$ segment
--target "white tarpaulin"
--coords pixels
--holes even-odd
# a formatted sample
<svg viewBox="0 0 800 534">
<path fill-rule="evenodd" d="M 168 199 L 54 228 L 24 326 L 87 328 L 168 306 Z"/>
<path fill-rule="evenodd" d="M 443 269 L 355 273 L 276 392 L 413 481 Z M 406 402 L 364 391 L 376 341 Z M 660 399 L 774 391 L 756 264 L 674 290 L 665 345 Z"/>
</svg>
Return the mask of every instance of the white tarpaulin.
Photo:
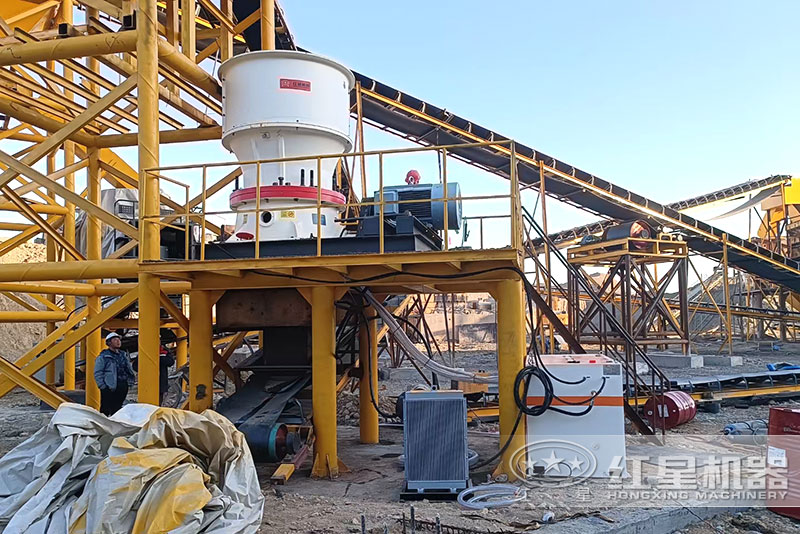
<svg viewBox="0 0 800 534">
<path fill-rule="evenodd" d="M 0 533 L 7 534 L 158 534 L 166 533 L 253 534 L 259 529 L 263 508 L 263 499 L 251 455 L 243 435 L 225 418 L 210 410 L 200 414 L 179 410 L 134 404 L 126 406 L 111 418 L 82 405 L 62 404 L 49 424 L 0 459 Z"/>
</svg>

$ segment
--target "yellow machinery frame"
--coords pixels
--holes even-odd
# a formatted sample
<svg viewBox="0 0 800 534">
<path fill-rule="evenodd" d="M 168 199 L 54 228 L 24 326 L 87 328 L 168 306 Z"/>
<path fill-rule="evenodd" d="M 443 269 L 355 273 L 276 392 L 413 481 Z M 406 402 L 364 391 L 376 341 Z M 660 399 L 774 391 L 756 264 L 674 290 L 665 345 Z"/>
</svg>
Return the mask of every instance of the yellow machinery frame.
<svg viewBox="0 0 800 534">
<path fill-rule="evenodd" d="M 0 222 L 0 229 L 18 233 L 0 244 L 0 256 L 43 232 L 47 238 L 47 263 L 0 265 L 0 291 L 25 307 L 24 311 L 1 313 L 2 322 L 44 321 L 49 335 L 14 363 L 0 356 L 0 396 L 20 386 L 55 407 L 68 399 L 55 386 L 55 358 L 65 356 L 64 389 L 75 389 L 75 346 L 80 345 L 86 361 L 86 403 L 98 408 L 99 394 L 92 375 L 93 359 L 102 349 L 101 328 L 126 326 L 139 329 L 139 402 L 159 403 L 159 331 L 164 326 L 178 333 L 177 363 L 189 363 L 189 409 L 200 411 L 212 407 L 213 377 L 218 369 L 229 372 L 226 360 L 245 335 L 232 336 L 223 350 L 216 349 L 212 335 L 214 302 L 229 288 L 296 287 L 312 305 L 312 350 L 314 423 L 314 476 L 335 476 L 340 470 L 336 434 L 336 370 L 333 356 L 334 302 L 353 284 L 347 281 L 393 271 L 399 275 L 369 286 L 379 293 L 472 289 L 477 280 L 498 299 L 500 374 L 500 400 L 507 408 L 501 415 L 501 440 L 510 434 L 516 415 L 512 394 L 514 378 L 523 365 L 525 340 L 523 287 L 519 275 L 510 270 L 486 271 L 493 266 L 520 267 L 522 262 L 518 184 L 512 180 L 512 247 L 490 251 L 448 250 L 430 253 L 179 262 L 160 262 L 161 204 L 187 214 L 207 196 L 237 178 L 234 171 L 221 183 L 205 187 L 201 197 L 176 203 L 161 193 L 160 145 L 218 139 L 222 128 L 205 110 L 221 113 L 221 86 L 201 63 L 215 54 L 220 61 L 230 58 L 244 28 L 260 23 L 263 49 L 275 49 L 275 36 L 288 31 L 273 0 L 262 0 L 260 10 L 241 22 L 234 21 L 231 0 L 182 0 L 183 11 L 175 0 L 57 0 L 37 6 L 20 0 L 5 3 L 0 16 L 0 111 L 6 118 L 0 137 L 0 209 L 24 215 L 26 223 Z M 140 205 L 138 229 L 100 207 L 103 180 L 114 186 L 138 190 Z M 101 234 L 104 224 L 126 235 L 131 241 L 109 258 L 101 257 Z M 361 441 L 378 441 L 378 413 L 369 403 L 361 402 Z M 84 211 L 88 221 L 85 253 L 75 245 L 75 210 Z M 112 149 L 129 146 L 138 148 L 138 169 L 131 168 Z M 265 277 L 255 271 L 293 274 L 329 282 L 302 283 L 282 277 Z M 111 30 L 105 22 L 117 23 L 135 13 L 135 29 Z M 136 322 L 114 318 L 136 301 L 139 311 Z M 436 275 L 477 273 L 470 282 L 438 279 Z M 84 192 L 75 190 L 75 173 L 86 168 L 87 186 Z M 22 142 L 26 148 L 14 154 L 7 153 L 2 140 Z M 363 349 L 360 360 L 378 357 L 374 345 Z M 136 283 L 104 284 L 107 278 L 134 278 Z M 507 456 L 520 447 L 525 432 L 518 432 Z M 212 16 L 211 22 L 194 16 L 198 5 Z M 83 24 L 73 25 L 76 9 L 85 11 Z M 167 295 L 184 294 L 181 307 L 169 300 Z M 120 298 L 104 308 L 100 298 L 113 295 Z M 502 147 L 514 165 L 513 142 Z M 45 382 L 33 377 L 42 368 L 47 369 Z M 56 169 L 56 154 L 62 153 L 64 166 Z M 122 258 L 137 247 L 138 259 Z M 75 306 L 78 297 L 87 299 L 85 307 Z M 27 304 L 30 297 L 46 309 Z M 119 75 L 120 81 L 109 80 L 108 73 Z M 385 331 L 371 333 L 375 342 Z M 162 320 L 162 307 L 171 318 Z M 370 384 L 362 378 L 362 391 Z"/>
</svg>

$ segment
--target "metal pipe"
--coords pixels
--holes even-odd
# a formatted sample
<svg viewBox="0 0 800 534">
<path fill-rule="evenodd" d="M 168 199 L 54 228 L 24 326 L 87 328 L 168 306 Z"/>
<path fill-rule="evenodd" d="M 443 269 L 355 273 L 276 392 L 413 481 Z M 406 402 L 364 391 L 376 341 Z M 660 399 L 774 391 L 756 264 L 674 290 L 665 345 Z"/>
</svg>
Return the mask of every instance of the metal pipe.
<svg viewBox="0 0 800 534">
<path fill-rule="evenodd" d="M 207 126 L 209 127 L 189 128 L 185 128 L 178 130 L 167 130 L 159 133 L 159 140 L 161 144 L 179 143 L 220 139 L 222 130 L 220 126 Z M 95 146 L 106 148 L 122 147 L 127 146 L 135 146 L 138 142 L 138 133 L 131 133 L 129 134 L 119 134 L 105 135 L 96 137 Z"/>
<path fill-rule="evenodd" d="M 140 174 L 139 183 L 139 197 L 140 201 L 139 220 L 140 236 L 139 253 L 140 261 L 155 261 L 160 259 L 160 229 L 155 217 L 160 216 L 160 188 L 158 174 L 145 172 L 143 170 L 157 167 L 159 163 L 159 141 L 158 114 L 159 110 L 158 87 L 159 66 L 158 47 L 159 39 L 156 0 L 140 0 L 137 13 L 137 69 L 138 73 L 137 94 L 139 107 L 138 156 Z M 160 278 L 149 273 L 139 273 L 139 334 L 138 341 L 139 363 L 139 377 L 138 400 L 144 403 L 160 405 L 159 385 L 160 313 Z M 164 41 L 165 45 L 180 56 L 175 49 Z"/>
<path fill-rule="evenodd" d="M 134 259 L 126 259 L 124 260 L 90 260 L 56 263 L 26 263 L 0 264 L 0 282 L 50 281 L 57 280 L 79 280 L 97 278 L 126 278 L 135 277 L 138 272 L 138 262 Z"/>
<path fill-rule="evenodd" d="M 180 29 L 181 33 L 181 52 L 193 62 L 195 62 L 196 50 L 196 4 L 195 0 L 182 0 L 181 3 Z"/>
<path fill-rule="evenodd" d="M 321 286 L 311 288 L 312 330 L 312 398 L 314 431 L 316 438 L 314 446 L 314 460 L 312 470 L 312 477 L 336 477 L 339 473 L 339 464 L 337 448 L 337 435 L 336 364 L 335 351 L 334 288 Z"/>
<path fill-rule="evenodd" d="M 23 122 L 50 132 L 55 132 L 64 126 L 64 123 L 34 111 L 20 103 L 2 99 L 0 99 L 0 113 L 14 117 Z M 69 137 L 82 145 L 91 147 L 94 143 L 95 136 L 81 132 L 75 132 Z M 30 141 L 36 142 L 38 139 L 30 139 Z M 18 134 L 17 138 L 24 134 Z M 23 138 L 22 140 L 28 140 Z"/>
<path fill-rule="evenodd" d="M 261 15 L 260 19 L 261 39 L 261 50 L 275 50 L 275 26 L 274 22 L 275 18 L 275 0 L 261 0 Z"/>
<path fill-rule="evenodd" d="M 158 55 L 163 65 L 172 68 L 180 74 L 182 78 L 199 88 L 204 90 L 212 97 L 218 101 L 221 101 L 221 87 L 218 81 L 209 73 L 186 56 L 181 53 L 166 41 L 158 38 L 155 42 L 158 48 Z M 141 59 L 139 59 L 138 70 L 141 74 Z M 139 11 L 141 14 L 141 6 Z"/>
<path fill-rule="evenodd" d="M 84 57 L 90 57 L 136 51 L 137 31 L 131 30 L 115 33 L 106 33 L 27 43 L 12 44 L 0 47 L 0 66 L 7 66 L 34 63 L 50 60 L 57 60 Z"/>
<path fill-rule="evenodd" d="M 99 159 L 99 149 L 91 147 L 88 151 L 89 165 L 87 177 L 87 199 L 100 207 L 101 201 L 101 181 Z M 87 249 L 86 253 L 89 260 L 102 260 L 102 228 L 101 221 L 91 213 L 87 213 Z M 87 368 L 93 368 L 95 359 L 102 349 L 101 332 L 98 328 L 87 336 L 85 347 L 87 352 L 83 356 L 87 363 Z M 86 402 L 88 406 L 99 407 L 100 403 L 100 394 L 93 375 L 86 375 Z M 100 297 L 95 294 L 87 298 L 88 317 L 91 319 L 100 313 L 102 309 Z M 101 283 L 101 279 L 91 279 L 89 283 L 96 285 Z"/>
<path fill-rule="evenodd" d="M 46 258 L 48 262 L 52 262 L 56 261 L 56 244 L 54 240 L 48 237 L 46 240 Z M 46 372 L 46 383 L 49 385 L 54 385 L 56 372 L 55 365 L 55 361 L 48 365 Z M 55 170 L 56 158 L 56 152 L 51 152 L 46 159 L 46 163 L 48 175 L 52 174 Z M 74 387 L 74 372 L 72 377 L 68 377 L 69 373 L 65 366 L 64 376 L 65 388 L 67 390 L 67 385 L 70 381 Z M 54 321 L 49 321 L 46 325 L 46 334 L 50 334 L 56 330 L 56 326 Z M 54 304 L 56 299 L 56 295 L 48 295 L 47 300 Z M 48 62 L 48 67 L 53 68 L 55 62 Z M 53 197 L 52 191 L 48 189 L 48 196 Z"/>
<path fill-rule="evenodd" d="M 63 312 L 49 311 L 0 311 L 0 323 L 7 322 L 32 323 L 51 321 L 62 321 L 66 319 L 67 313 Z"/>
</svg>

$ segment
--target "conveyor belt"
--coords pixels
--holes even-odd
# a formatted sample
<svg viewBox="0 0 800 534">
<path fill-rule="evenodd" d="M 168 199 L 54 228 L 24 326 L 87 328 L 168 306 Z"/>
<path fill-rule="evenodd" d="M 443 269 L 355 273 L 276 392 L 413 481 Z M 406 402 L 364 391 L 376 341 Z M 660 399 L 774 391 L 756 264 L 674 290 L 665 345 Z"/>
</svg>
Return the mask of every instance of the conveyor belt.
<svg viewBox="0 0 800 534">
<path fill-rule="evenodd" d="M 527 146 L 517 143 L 516 148 L 519 165 L 519 181 L 528 184 L 537 184 L 540 179 L 539 165 L 543 168 L 547 193 L 559 200 L 606 218 L 618 220 L 645 219 L 656 225 L 668 226 L 683 233 L 691 249 L 721 261 L 724 241 L 729 243 L 728 257 L 729 265 L 800 292 L 800 262 L 793 260 L 737 237 L 729 235 L 719 229 L 625 189 Z M 363 113 L 365 119 L 383 129 L 421 144 L 432 145 L 466 143 L 480 141 L 502 141 L 508 138 L 464 119 L 446 110 L 429 104 L 359 73 L 355 74 L 363 89 Z M 500 176 L 509 177 L 509 162 L 505 147 L 481 147 L 454 148 L 451 153 L 463 160 Z"/>
<path fill-rule="evenodd" d="M 730 265 L 793 290 L 800 291 L 800 263 L 742 239 L 728 235 L 721 230 L 609 182 L 532 148 L 516 143 L 519 181 L 526 184 L 538 184 L 542 168 L 547 193 L 559 200 L 604 218 L 617 220 L 646 219 L 655 225 L 663 225 L 684 232 L 690 248 L 717 260 L 721 259 L 724 241 L 728 242 L 728 260 Z M 360 73 L 353 71 L 362 88 L 364 119 L 377 127 L 422 145 L 446 145 L 464 143 L 508 141 L 506 137 Z M 450 152 L 456 157 L 496 175 L 509 178 L 509 162 L 507 145 L 453 148 Z M 239 20 L 258 3 L 253 0 L 235 0 L 234 9 Z M 279 42 L 281 48 L 295 48 L 290 32 L 286 31 Z M 244 35 L 251 50 L 259 49 L 260 45 L 252 36 Z M 285 26 L 281 12 L 277 15 Z"/>
<path fill-rule="evenodd" d="M 728 199 L 751 192 L 761 191 L 766 188 L 775 186 L 792 178 L 787 175 L 775 175 L 757 180 L 753 180 L 738 184 L 709 193 L 672 203 L 667 205 L 669 208 L 680 211 Z M 598 234 L 604 231 L 607 227 L 615 225 L 620 221 L 606 219 L 578 226 L 550 234 L 551 240 L 557 245 L 593 234 Z M 534 240 L 534 246 L 540 246 L 543 244 Z"/>
<path fill-rule="evenodd" d="M 778 371 L 770 371 L 701 377 L 671 379 L 671 388 L 681 390 L 690 393 L 717 392 L 736 390 L 752 390 L 755 394 L 761 389 L 787 385 L 800 386 L 800 370 L 782 370 Z"/>
</svg>

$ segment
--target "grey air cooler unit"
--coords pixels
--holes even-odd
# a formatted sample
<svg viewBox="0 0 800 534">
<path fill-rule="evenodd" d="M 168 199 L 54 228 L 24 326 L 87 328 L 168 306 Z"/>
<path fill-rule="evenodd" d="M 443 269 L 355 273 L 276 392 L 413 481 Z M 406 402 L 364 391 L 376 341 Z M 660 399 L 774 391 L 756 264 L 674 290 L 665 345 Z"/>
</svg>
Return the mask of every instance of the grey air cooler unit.
<svg viewBox="0 0 800 534">
<path fill-rule="evenodd" d="M 405 393 L 403 409 L 406 494 L 431 492 L 456 493 L 468 487 L 469 481 L 466 408 L 466 400 L 461 391 L 413 391 Z"/>
</svg>

